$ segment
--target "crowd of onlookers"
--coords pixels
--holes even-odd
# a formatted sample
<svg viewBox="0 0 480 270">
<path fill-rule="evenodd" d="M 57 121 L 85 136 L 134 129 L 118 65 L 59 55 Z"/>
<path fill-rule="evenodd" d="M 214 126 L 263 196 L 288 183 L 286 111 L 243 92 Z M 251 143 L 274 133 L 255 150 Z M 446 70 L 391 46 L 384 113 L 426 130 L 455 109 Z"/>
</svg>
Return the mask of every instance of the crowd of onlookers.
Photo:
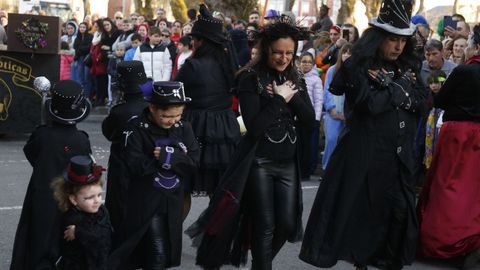
<svg viewBox="0 0 480 270">
<path fill-rule="evenodd" d="M 84 90 L 84 95 L 92 101 L 94 106 L 112 105 L 118 103 L 121 98 L 116 83 L 116 67 L 120 61 L 139 60 L 143 62 L 147 76 L 154 81 L 162 81 L 173 80 L 181 67 L 194 51 L 190 34 L 197 15 L 197 10 L 189 9 L 187 13 L 189 21 L 184 23 L 177 20 L 169 21 L 163 8 L 157 8 L 155 20 L 148 20 L 146 16 L 135 12 L 125 16 L 120 12 L 116 12 L 112 18 L 101 17 L 97 14 L 86 15 L 82 21 L 74 17 L 62 25 L 60 79 L 71 79 L 80 83 Z M 310 96 L 316 112 L 317 128 L 314 134 L 312 149 L 318 149 L 318 138 L 325 137 L 325 145 L 321 169 L 325 169 L 338 137 L 344 126 L 345 118 L 343 114 L 343 97 L 333 96 L 328 90 L 335 68 L 340 66 L 348 57 L 352 47 L 361 35 L 356 26 L 348 23 L 341 25 L 334 24 L 329 16 L 329 7 L 322 4 L 317 22 L 310 26 L 311 34 L 310 40 L 299 41 L 297 56 L 302 56 L 297 62 L 300 71 L 304 73 L 309 88 Z M 420 74 L 422 82 L 434 92 L 438 90 L 441 83 L 452 71 L 456 66 L 462 64 L 472 56 L 473 47 L 467 43 L 472 28 L 461 14 L 453 14 L 445 26 L 442 18 L 437 26 L 430 25 L 422 15 L 412 16 L 412 22 L 416 27 L 415 37 L 417 54 L 422 63 Z M 213 12 L 214 17 L 224 22 L 224 34 L 230 40 L 237 67 L 241 67 L 247 64 L 257 52 L 254 45 L 255 33 L 266 25 L 273 22 L 281 16 L 288 16 L 295 20 L 295 16 L 290 12 L 281 13 L 275 10 L 268 10 L 263 18 L 259 11 L 253 11 L 249 14 L 248 21 L 227 16 L 217 11 Z M 0 43 L 6 43 L 6 30 L 8 21 L 6 12 L 0 10 Z M 427 169 L 432 149 L 425 146 L 422 139 L 417 142 L 420 160 L 427 153 L 425 160 Z M 316 171 L 317 155 L 312 154 L 305 170 L 305 177 Z M 440 119 L 436 126 L 442 125 Z M 425 131 L 418 134 L 425 135 Z"/>
</svg>

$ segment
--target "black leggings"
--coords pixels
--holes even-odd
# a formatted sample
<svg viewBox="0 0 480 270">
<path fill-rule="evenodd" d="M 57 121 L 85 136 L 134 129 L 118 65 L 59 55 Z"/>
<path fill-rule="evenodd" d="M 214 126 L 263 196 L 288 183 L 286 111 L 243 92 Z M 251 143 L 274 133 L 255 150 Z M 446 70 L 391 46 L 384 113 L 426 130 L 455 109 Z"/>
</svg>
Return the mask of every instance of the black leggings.
<svg viewBox="0 0 480 270">
<path fill-rule="evenodd" d="M 278 162 L 263 158 L 256 158 L 255 162 L 250 171 L 246 192 L 250 202 L 250 209 L 253 227 L 251 252 L 252 250 L 252 269 L 257 270 L 272 269 L 272 261 L 286 241 L 288 236 L 292 233 L 295 228 L 297 199 L 297 178 L 295 165 L 293 161 L 283 162 Z"/>
<path fill-rule="evenodd" d="M 161 270 L 166 269 L 167 263 L 169 256 L 169 240 L 168 233 L 167 218 L 166 214 L 160 214 L 156 213 L 152 219 L 151 224 L 144 237 L 145 249 L 145 269 L 152 270 Z"/>
</svg>

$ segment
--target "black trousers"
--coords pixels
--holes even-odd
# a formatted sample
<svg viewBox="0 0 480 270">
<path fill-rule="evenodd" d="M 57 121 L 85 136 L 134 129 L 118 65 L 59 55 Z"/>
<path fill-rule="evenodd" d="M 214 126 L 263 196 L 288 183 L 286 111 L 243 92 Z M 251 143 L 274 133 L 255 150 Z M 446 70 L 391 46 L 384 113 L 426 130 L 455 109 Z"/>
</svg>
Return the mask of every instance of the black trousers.
<svg viewBox="0 0 480 270">
<path fill-rule="evenodd" d="M 169 239 L 168 235 L 167 214 L 160 214 L 156 213 L 152 219 L 151 224 L 145 235 L 143 240 L 144 242 L 145 251 L 144 256 L 145 260 L 144 265 L 146 266 L 142 269 L 155 270 L 161 270 L 166 269 L 167 263 L 169 256 Z"/>
<path fill-rule="evenodd" d="M 297 175 L 294 161 L 282 162 L 273 161 L 266 158 L 256 158 L 250 172 L 246 190 L 250 205 L 249 209 L 252 219 L 252 243 L 251 247 L 252 257 L 252 270 L 267 270 L 272 269 L 272 261 L 286 241 L 288 236 L 294 231 L 296 218 L 297 207 Z"/>
</svg>

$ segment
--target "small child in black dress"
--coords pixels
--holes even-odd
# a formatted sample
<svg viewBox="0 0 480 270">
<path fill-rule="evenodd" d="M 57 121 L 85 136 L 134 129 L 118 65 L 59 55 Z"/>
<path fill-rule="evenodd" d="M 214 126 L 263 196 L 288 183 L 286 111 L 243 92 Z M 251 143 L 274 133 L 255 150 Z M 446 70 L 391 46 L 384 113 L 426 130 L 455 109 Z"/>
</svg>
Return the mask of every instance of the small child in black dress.
<svg viewBox="0 0 480 270">
<path fill-rule="evenodd" d="M 102 203 L 103 184 L 101 178 L 103 168 L 95 164 L 89 156 L 74 156 L 71 159 L 63 176 L 56 179 L 52 182 L 51 186 L 54 192 L 54 197 L 61 211 L 64 212 L 62 222 L 64 230 L 63 233 L 63 242 L 61 246 L 61 257 L 57 263 L 57 269 L 82 270 L 102 270 L 106 269 L 106 263 L 111 244 L 111 235 L 112 231 L 108 211 Z"/>
</svg>

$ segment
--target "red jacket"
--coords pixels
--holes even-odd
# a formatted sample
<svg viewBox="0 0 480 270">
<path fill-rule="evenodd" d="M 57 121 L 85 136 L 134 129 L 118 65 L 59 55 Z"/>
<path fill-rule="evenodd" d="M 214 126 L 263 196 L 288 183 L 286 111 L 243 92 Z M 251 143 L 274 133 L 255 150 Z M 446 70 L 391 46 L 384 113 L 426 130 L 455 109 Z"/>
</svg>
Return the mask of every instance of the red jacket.
<svg viewBox="0 0 480 270">
<path fill-rule="evenodd" d="M 107 74 L 107 65 L 106 56 L 102 54 L 101 46 L 102 45 L 98 44 L 90 47 L 90 53 L 92 60 L 91 74 L 95 76 L 98 75 L 102 75 Z"/>
<path fill-rule="evenodd" d="M 62 49 L 60 56 L 60 80 L 69 80 L 71 77 L 71 65 L 73 61 L 74 57 L 74 55 L 72 54 L 68 54 L 66 51 L 64 54 Z"/>
</svg>

